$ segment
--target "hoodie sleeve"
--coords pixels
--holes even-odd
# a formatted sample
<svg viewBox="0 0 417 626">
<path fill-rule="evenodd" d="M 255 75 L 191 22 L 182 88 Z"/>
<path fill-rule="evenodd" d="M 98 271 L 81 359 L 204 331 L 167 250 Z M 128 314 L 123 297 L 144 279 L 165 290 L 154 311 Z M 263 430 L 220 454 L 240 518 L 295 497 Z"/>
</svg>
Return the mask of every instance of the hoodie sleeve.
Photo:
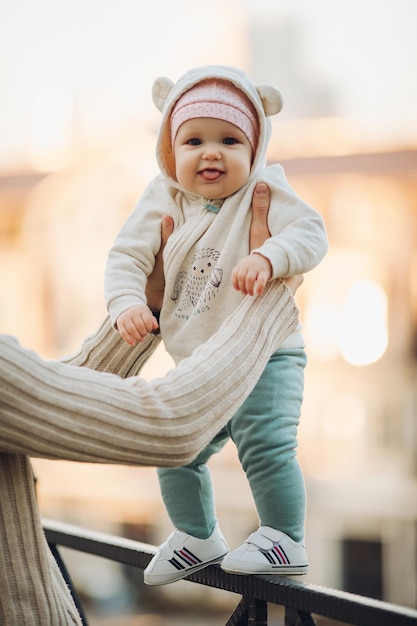
<svg viewBox="0 0 417 626">
<path fill-rule="evenodd" d="M 280 165 L 275 165 L 266 168 L 260 172 L 256 182 L 266 182 L 271 192 L 271 200 L 268 218 L 269 229 L 272 235 L 262 246 L 252 251 L 252 253 L 259 253 L 270 260 L 273 270 L 273 278 L 282 278 L 307 272 L 316 267 L 326 254 L 328 247 L 328 242 L 324 222 L 320 214 L 298 196 L 287 181 L 283 169 Z"/>
<path fill-rule="evenodd" d="M 147 278 L 152 271 L 155 261 L 155 256 L 161 246 L 161 221 L 162 215 L 170 212 L 164 200 L 163 186 L 159 175 L 148 185 L 136 206 L 122 227 L 109 252 L 105 270 L 105 294 L 106 304 L 113 326 L 121 313 L 132 306 L 139 304 L 146 304 L 145 290 Z"/>
</svg>

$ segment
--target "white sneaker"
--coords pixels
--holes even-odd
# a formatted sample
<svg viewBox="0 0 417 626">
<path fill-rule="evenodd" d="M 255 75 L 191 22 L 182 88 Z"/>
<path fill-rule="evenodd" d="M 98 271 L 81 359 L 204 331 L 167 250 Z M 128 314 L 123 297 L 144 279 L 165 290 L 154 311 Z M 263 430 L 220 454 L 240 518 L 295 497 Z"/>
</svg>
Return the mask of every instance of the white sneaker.
<svg viewBox="0 0 417 626">
<path fill-rule="evenodd" d="M 235 550 L 228 553 L 224 559 L 221 566 L 224 571 L 240 574 L 277 574 L 286 575 L 307 573 L 308 567 L 307 555 L 305 547 L 302 543 L 296 543 L 289 536 L 282 532 L 266 526 L 261 526 L 258 531 L 250 535 L 244 544 Z"/>
<path fill-rule="evenodd" d="M 182 579 L 191 573 L 199 570 L 210 564 L 221 562 L 224 556 L 228 551 L 228 546 L 217 524 L 210 537 L 204 540 L 192 536 L 182 531 L 177 530 L 172 533 L 165 542 L 161 545 L 144 572 L 144 582 L 148 585 L 162 585 Z"/>
</svg>

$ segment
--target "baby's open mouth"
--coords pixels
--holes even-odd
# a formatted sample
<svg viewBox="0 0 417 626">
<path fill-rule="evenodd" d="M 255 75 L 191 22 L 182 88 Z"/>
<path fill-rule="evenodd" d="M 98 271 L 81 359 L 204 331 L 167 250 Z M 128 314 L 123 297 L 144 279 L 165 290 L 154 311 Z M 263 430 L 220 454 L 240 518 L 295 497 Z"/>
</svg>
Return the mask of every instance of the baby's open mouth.
<svg viewBox="0 0 417 626">
<path fill-rule="evenodd" d="M 214 181 L 218 179 L 223 173 L 222 171 L 214 169 L 204 169 L 199 172 L 199 175 L 205 180 L 210 181 Z"/>
</svg>

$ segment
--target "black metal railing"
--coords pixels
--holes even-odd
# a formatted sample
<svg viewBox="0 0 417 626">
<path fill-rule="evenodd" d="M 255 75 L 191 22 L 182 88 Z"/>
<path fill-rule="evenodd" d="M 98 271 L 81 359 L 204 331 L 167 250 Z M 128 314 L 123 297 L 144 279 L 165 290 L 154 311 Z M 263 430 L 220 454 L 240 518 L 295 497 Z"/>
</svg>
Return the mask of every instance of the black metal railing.
<svg viewBox="0 0 417 626">
<path fill-rule="evenodd" d="M 188 576 L 186 580 L 239 594 L 243 597 L 225 626 L 268 626 L 268 603 L 279 605 L 285 608 L 285 626 L 314 626 L 316 622 L 314 616 L 321 616 L 354 626 L 417 626 L 417 610 L 345 592 L 319 586 L 279 576 L 247 576 L 228 574 L 215 564 Z M 43 526 L 48 543 L 73 594 L 84 624 L 87 626 L 87 620 L 57 546 L 62 546 L 101 557 L 144 570 L 155 553 L 155 548 L 150 545 L 119 537 L 89 530 L 60 522 L 43 519 Z"/>
</svg>

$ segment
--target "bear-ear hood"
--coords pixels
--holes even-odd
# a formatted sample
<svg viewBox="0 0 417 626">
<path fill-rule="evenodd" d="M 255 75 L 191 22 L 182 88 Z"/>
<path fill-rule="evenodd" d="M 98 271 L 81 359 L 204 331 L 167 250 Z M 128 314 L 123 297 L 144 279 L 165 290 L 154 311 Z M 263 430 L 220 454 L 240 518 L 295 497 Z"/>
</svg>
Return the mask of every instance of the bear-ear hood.
<svg viewBox="0 0 417 626">
<path fill-rule="evenodd" d="M 270 85 L 256 85 L 242 70 L 227 66 L 205 66 L 190 70 L 175 83 L 167 77 L 159 77 L 154 82 L 152 90 L 152 96 L 154 104 L 162 114 L 162 119 L 158 135 L 156 147 L 156 156 L 161 172 L 173 182 L 174 186 L 180 188 L 175 178 L 175 167 L 171 143 L 170 120 L 173 108 L 180 97 L 192 87 L 203 80 L 214 79 L 229 81 L 243 92 L 253 104 L 258 118 L 259 126 L 259 136 L 251 170 L 251 178 L 257 169 L 264 166 L 266 162 L 266 152 L 272 129 L 269 117 L 280 112 L 283 105 L 283 100 L 279 90 Z"/>
</svg>

